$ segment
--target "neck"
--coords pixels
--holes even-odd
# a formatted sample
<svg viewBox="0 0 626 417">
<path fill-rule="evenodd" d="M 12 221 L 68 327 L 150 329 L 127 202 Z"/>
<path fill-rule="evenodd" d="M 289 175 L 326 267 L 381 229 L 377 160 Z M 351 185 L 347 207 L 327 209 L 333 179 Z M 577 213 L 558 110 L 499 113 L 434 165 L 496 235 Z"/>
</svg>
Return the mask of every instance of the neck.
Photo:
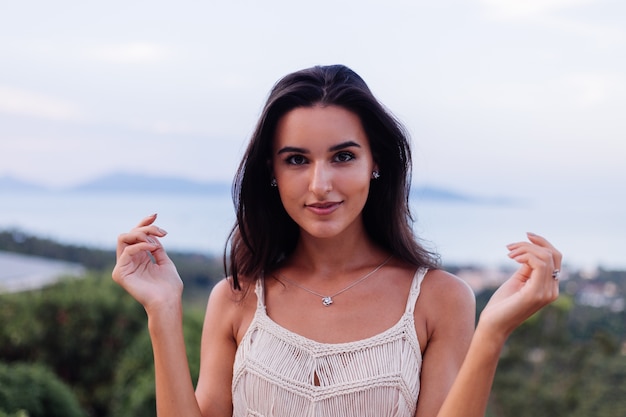
<svg viewBox="0 0 626 417">
<path fill-rule="evenodd" d="M 295 250 L 288 260 L 288 265 L 298 268 L 302 268 L 319 277 L 326 277 L 330 280 L 336 279 L 345 273 L 349 273 L 366 265 L 381 263 L 389 254 L 380 248 L 368 237 L 362 236 L 353 238 L 317 239 L 302 235 Z"/>
</svg>

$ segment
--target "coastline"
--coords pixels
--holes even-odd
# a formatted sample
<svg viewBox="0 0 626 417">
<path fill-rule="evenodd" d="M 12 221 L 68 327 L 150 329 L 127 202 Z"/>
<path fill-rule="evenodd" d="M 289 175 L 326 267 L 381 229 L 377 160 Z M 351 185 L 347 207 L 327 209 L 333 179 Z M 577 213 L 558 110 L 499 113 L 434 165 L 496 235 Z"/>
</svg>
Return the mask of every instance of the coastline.
<svg viewBox="0 0 626 417">
<path fill-rule="evenodd" d="M 36 256 L 0 251 L 0 293 L 18 292 L 22 291 L 38 289 L 57 282 L 60 278 L 70 276 L 75 277 L 84 275 L 87 271 L 82 265 L 75 263 L 50 259 Z"/>
</svg>

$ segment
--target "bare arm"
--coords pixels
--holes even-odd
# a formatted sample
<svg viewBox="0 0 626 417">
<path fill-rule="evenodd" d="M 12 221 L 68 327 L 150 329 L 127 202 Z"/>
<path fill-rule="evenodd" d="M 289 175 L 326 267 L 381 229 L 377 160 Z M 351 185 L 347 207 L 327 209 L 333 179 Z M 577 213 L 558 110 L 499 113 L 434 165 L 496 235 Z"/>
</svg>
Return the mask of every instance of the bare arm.
<svg viewBox="0 0 626 417">
<path fill-rule="evenodd" d="M 141 221 L 138 226 L 127 233 L 119 236 L 117 250 L 117 262 L 113 272 L 113 279 L 143 305 L 148 316 L 148 325 L 153 347 L 155 363 L 157 410 L 158 417 L 171 417 L 183 415 L 187 417 L 202 417 L 193 389 L 183 336 L 182 323 L 182 282 L 173 264 L 158 241 L 158 237 L 164 237 L 166 232 L 153 225 L 156 215 L 152 215 Z"/>
<path fill-rule="evenodd" d="M 469 286 L 455 277 L 442 271 L 431 271 L 422 284 L 422 293 L 420 297 L 421 308 L 416 309 L 416 314 L 427 317 L 428 342 L 425 349 L 421 374 L 421 385 L 419 399 L 416 412 L 416 417 L 431 417 L 436 415 L 447 395 L 458 373 L 467 352 L 475 326 L 475 297 Z"/>
<path fill-rule="evenodd" d="M 202 416 L 196 399 L 190 373 L 183 335 L 182 316 L 182 308 L 180 304 L 160 309 L 156 312 L 149 314 L 149 329 L 154 353 L 157 417 L 181 416 L 200 417 Z"/>
<path fill-rule="evenodd" d="M 203 327 L 200 372 L 196 392 L 197 399 L 204 416 L 232 417 L 232 393 L 231 389 L 233 374 L 234 361 L 237 348 L 236 333 L 241 324 L 242 311 L 248 306 L 248 299 L 241 300 L 234 298 L 242 295 L 234 295 L 227 280 L 223 280 L 214 287 L 209 300 Z"/>
<path fill-rule="evenodd" d="M 501 350 L 506 340 L 513 330 L 534 313 L 558 297 L 558 282 L 552 276 L 553 270 L 561 268 L 562 255 L 547 241 L 541 237 L 529 233 L 530 242 L 521 242 L 509 245 L 509 256 L 521 265 L 514 275 L 498 289 L 482 312 L 468 352 L 457 377 L 437 416 L 442 417 L 484 417 L 489 396 Z"/>
</svg>

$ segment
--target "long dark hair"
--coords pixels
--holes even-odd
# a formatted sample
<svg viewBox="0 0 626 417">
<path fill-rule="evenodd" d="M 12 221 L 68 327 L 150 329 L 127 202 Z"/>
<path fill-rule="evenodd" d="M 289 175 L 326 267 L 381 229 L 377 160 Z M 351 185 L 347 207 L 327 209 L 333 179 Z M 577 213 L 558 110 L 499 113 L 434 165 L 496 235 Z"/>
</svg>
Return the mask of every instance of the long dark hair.
<svg viewBox="0 0 626 417">
<path fill-rule="evenodd" d="M 289 74 L 280 80 L 271 91 L 235 177 L 232 192 L 237 221 L 229 236 L 230 254 L 228 259 L 228 244 L 224 253 L 225 274 L 231 275 L 234 289 L 241 289 L 240 283 L 242 279 L 252 282 L 265 272 L 270 271 L 295 249 L 300 229 L 283 208 L 277 189 L 270 186 L 272 178 L 271 168 L 272 148 L 277 122 L 289 111 L 301 107 L 336 105 L 351 111 L 359 116 L 380 172 L 380 179 L 372 180 L 369 195 L 362 213 L 365 230 L 374 241 L 397 257 L 417 266 L 438 267 L 438 257 L 424 248 L 418 241 L 412 230 L 413 219 L 408 205 L 411 173 L 411 155 L 407 132 L 400 122 L 379 103 L 361 77 L 350 69 L 342 65 L 312 67 Z"/>
</svg>

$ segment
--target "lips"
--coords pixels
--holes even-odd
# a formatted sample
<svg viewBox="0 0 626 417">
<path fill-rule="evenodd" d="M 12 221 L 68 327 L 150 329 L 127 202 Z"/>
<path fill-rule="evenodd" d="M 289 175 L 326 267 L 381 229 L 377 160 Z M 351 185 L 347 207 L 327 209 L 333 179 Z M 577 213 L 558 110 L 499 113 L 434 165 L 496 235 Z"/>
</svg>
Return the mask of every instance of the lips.
<svg viewBox="0 0 626 417">
<path fill-rule="evenodd" d="M 318 215 L 326 215 L 330 214 L 340 207 L 343 202 L 321 202 L 304 205 L 307 209 Z"/>
</svg>

